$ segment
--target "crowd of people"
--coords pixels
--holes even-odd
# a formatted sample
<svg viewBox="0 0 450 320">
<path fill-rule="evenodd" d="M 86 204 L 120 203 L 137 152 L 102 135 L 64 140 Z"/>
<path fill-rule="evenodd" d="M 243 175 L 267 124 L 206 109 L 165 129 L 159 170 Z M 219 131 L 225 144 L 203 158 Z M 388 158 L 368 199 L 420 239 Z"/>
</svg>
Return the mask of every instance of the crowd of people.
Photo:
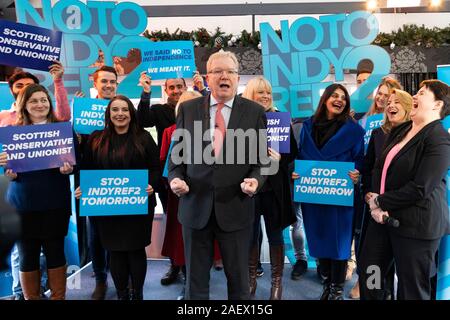
<svg viewBox="0 0 450 320">
<path fill-rule="evenodd" d="M 161 280 L 161 285 L 170 285 L 181 275 L 185 286 L 177 299 L 209 299 L 210 269 L 214 266 L 225 271 L 229 300 L 245 300 L 254 297 L 257 287 L 261 246 L 261 215 L 264 219 L 270 254 L 271 288 L 269 300 L 283 300 L 283 274 L 285 263 L 284 228 L 291 227 L 296 259 L 290 278 L 297 281 L 307 270 L 305 235 L 309 246 L 309 255 L 316 258 L 319 276 L 324 288 L 320 300 L 344 300 L 343 288 L 354 259 L 359 279 L 350 294 L 365 300 L 404 299 L 431 299 L 434 291 L 432 278 L 436 275 L 436 256 L 441 238 L 450 233 L 450 226 L 446 190 L 446 175 L 450 162 L 450 138 L 440 121 L 450 113 L 450 87 L 439 80 L 427 80 L 421 83 L 419 91 L 412 96 L 394 78 L 384 78 L 377 88 L 372 106 L 359 125 L 353 112 L 347 87 L 337 83 L 327 86 L 311 118 L 291 122 L 290 153 L 281 153 L 267 146 L 267 112 L 276 112 L 270 82 L 260 75 L 249 81 L 242 95 L 238 94 L 239 64 L 233 52 L 219 51 L 208 57 L 206 79 L 196 72 L 193 76 L 195 91 L 189 91 L 184 78 L 167 79 L 164 85 L 167 103 L 151 105 L 151 78 L 143 71 L 139 80 L 142 92 L 137 109 L 127 96 L 117 95 L 118 77 L 117 68 L 103 65 L 92 74 L 99 98 L 109 100 L 105 113 L 105 127 L 86 136 L 75 133 L 76 166 L 66 162 L 57 168 L 18 173 L 8 168 L 7 152 L 0 153 L 0 163 L 10 181 L 6 200 L 20 213 L 22 233 L 12 254 L 13 293 L 19 299 L 42 299 L 46 281 L 51 293 L 50 299 L 65 299 L 67 263 L 64 252 L 64 238 L 67 234 L 71 207 L 69 175 L 74 174 L 76 183 L 75 198 L 82 198 L 83 191 L 79 184 L 79 170 L 148 169 L 148 213 L 144 215 L 124 215 L 89 217 L 89 250 L 96 282 L 92 300 L 103 300 L 108 289 L 107 276 L 109 270 L 119 300 L 142 300 L 147 269 L 145 246 L 150 244 L 157 192 L 167 219 L 162 255 L 170 257 L 170 268 Z M 0 126 L 40 125 L 70 120 L 70 107 L 63 81 L 64 68 L 57 60 L 49 69 L 54 79 L 56 103 L 54 108 L 48 92 L 33 74 L 20 71 L 9 77 L 9 86 L 16 100 L 10 110 L 0 112 Z M 353 162 L 355 169 L 347 173 L 356 194 L 353 207 L 294 202 L 292 184 L 300 176 L 293 169 L 294 160 Z M 372 132 L 366 151 L 364 145 L 364 124 L 372 114 L 383 114 L 384 124 Z M 232 131 L 261 132 L 238 145 Z M 370 282 L 374 265 L 379 269 L 379 286 Z M 362 71 L 357 78 L 361 83 L 370 75 L 370 71 Z M 144 129 L 156 126 L 157 141 Z M 398 226 L 387 223 L 389 219 L 396 219 Z M 166 166 L 168 177 L 161 176 Z M 394 287 L 394 275 L 399 283 Z"/>
</svg>

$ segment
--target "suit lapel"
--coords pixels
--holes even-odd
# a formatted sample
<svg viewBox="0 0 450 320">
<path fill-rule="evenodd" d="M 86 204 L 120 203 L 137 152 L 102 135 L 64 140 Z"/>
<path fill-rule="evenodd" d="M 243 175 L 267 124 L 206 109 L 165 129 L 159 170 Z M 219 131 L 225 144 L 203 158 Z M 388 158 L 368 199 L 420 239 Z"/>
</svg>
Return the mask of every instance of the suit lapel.
<svg viewBox="0 0 450 320">
<path fill-rule="evenodd" d="M 228 125 L 226 129 L 234 129 L 238 128 L 239 123 L 242 116 L 245 112 L 245 108 L 242 104 L 242 100 L 239 96 L 235 96 Z"/>
<path fill-rule="evenodd" d="M 209 129 L 210 129 L 210 95 L 209 95 L 205 97 L 204 98 L 198 109 L 198 119 L 201 119 L 202 123 L 202 136 L 203 138 L 205 132 Z M 211 143 L 211 139 L 209 134 L 206 138 L 206 140 L 202 138 L 203 142 L 203 149 Z"/>
</svg>

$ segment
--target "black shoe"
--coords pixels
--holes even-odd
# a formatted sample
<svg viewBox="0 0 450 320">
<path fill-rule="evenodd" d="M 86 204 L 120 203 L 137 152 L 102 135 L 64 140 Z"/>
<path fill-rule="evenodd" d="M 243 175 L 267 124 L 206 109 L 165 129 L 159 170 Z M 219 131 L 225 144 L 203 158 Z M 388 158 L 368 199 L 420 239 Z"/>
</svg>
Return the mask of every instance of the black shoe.
<svg viewBox="0 0 450 320">
<path fill-rule="evenodd" d="M 121 290 L 117 290 L 116 289 L 117 293 L 118 300 L 125 301 L 131 300 L 130 299 L 130 292 L 128 288 Z"/>
<path fill-rule="evenodd" d="M 161 280 L 161 284 L 164 285 L 169 285 L 173 283 L 178 279 L 178 275 L 180 271 L 180 267 L 171 265 L 168 271 L 167 272 Z"/>
<path fill-rule="evenodd" d="M 261 262 L 258 262 L 257 270 L 256 272 L 256 276 L 259 277 L 263 276 L 264 272 L 264 270 L 262 266 Z"/>
<path fill-rule="evenodd" d="M 307 261 L 303 260 L 298 260 L 293 267 L 291 274 L 291 279 L 296 280 L 300 279 L 301 276 L 306 273 L 308 268 Z"/>
<path fill-rule="evenodd" d="M 343 287 L 345 285 L 341 284 L 338 284 L 332 283 L 330 289 L 330 293 L 328 299 L 329 300 L 344 300 Z"/>
<path fill-rule="evenodd" d="M 23 301 L 25 300 L 23 293 L 18 293 L 14 295 L 14 299 L 12 300 L 16 300 Z"/>
<path fill-rule="evenodd" d="M 135 290 L 137 289 L 134 289 L 130 290 L 130 300 L 139 300 L 139 301 L 143 300 L 143 290 L 141 289 Z"/>
</svg>

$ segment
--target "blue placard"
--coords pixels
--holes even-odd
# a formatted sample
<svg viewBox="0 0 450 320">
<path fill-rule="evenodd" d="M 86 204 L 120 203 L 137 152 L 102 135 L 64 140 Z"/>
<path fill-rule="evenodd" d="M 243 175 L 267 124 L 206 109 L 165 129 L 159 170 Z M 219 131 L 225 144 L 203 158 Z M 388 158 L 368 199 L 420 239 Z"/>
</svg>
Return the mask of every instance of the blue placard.
<svg viewBox="0 0 450 320">
<path fill-rule="evenodd" d="M 450 86 L 450 65 L 438 65 L 437 68 L 437 78 L 445 83 Z"/>
<path fill-rule="evenodd" d="M 0 175 L 3 175 L 4 173 L 4 169 L 1 165 L 0 167 Z M 1 142 L 0 144 L 0 153 L 4 152 L 3 151 L 3 148 Z"/>
<path fill-rule="evenodd" d="M 376 114 L 360 120 L 359 123 L 364 129 L 365 131 L 364 140 L 364 144 L 365 150 L 366 152 L 370 139 L 373 130 L 380 127 L 383 123 L 383 119 L 384 117 L 383 113 L 379 114 Z"/>
<path fill-rule="evenodd" d="M 62 32 L 29 25 L 25 24 L 17 23 L 5 20 L 0 20 L 0 64 L 15 66 L 47 71 L 49 66 L 56 60 L 60 60 Z"/>
<path fill-rule="evenodd" d="M 73 103 L 73 115 L 72 117 L 73 121 L 74 129 L 77 133 L 84 134 L 89 134 L 96 130 L 100 130 L 104 129 L 105 123 L 104 124 L 105 119 L 104 115 L 107 106 L 110 100 L 102 99 L 80 98 L 74 98 Z"/>
<path fill-rule="evenodd" d="M 82 192 L 82 196 L 80 199 L 80 216 L 107 216 L 148 214 L 148 196 L 145 190 L 148 185 L 148 170 L 82 170 L 80 173 L 80 188 Z"/>
<path fill-rule="evenodd" d="M 76 165 L 72 126 L 70 122 L 62 122 L 60 123 L 55 123 L 39 125 L 19 126 L 11 126 L 0 128 L 0 141 L 3 145 L 4 151 L 8 152 L 8 163 L 7 168 L 11 169 L 15 172 L 23 172 L 62 167 L 65 161 L 72 165 Z"/>
<path fill-rule="evenodd" d="M 193 45 L 192 41 L 166 41 L 162 42 L 145 42 L 141 44 L 141 51 L 142 59 L 141 70 L 147 70 L 150 77 L 154 80 L 177 78 L 192 78 L 195 71 L 196 71 L 195 60 Z"/>
<path fill-rule="evenodd" d="M 163 177 L 168 178 L 168 171 L 169 159 L 171 155 L 172 150 L 174 143 L 174 141 L 171 141 L 171 144 L 170 144 L 167 156 L 165 163 L 165 164 L 162 175 Z"/>
<path fill-rule="evenodd" d="M 280 153 L 290 153 L 290 124 L 291 118 L 289 112 L 266 112 L 267 122 L 267 131 L 268 147 L 273 149 Z"/>
<path fill-rule="evenodd" d="M 353 206 L 354 187 L 353 183 L 347 173 L 354 170 L 354 163 L 350 162 L 333 162 L 323 161 L 295 160 L 295 172 L 299 174 L 300 178 L 294 181 L 294 201 L 298 202 L 347 206 Z"/>
<path fill-rule="evenodd" d="M 0 111 L 5 110 L 10 110 L 12 105 L 15 101 L 13 96 L 11 93 L 8 83 L 4 82 L 0 82 Z"/>
</svg>

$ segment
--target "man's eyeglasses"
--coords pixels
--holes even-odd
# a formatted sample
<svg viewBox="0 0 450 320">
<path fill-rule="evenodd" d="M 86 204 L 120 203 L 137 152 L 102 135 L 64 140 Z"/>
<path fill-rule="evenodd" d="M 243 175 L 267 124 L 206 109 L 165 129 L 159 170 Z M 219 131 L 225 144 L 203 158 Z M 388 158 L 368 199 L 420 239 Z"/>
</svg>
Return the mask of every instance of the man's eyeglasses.
<svg viewBox="0 0 450 320">
<path fill-rule="evenodd" d="M 224 72 L 229 76 L 233 76 L 238 74 L 238 71 L 234 70 L 212 70 L 209 72 L 208 73 L 218 76 L 222 75 Z"/>
</svg>

